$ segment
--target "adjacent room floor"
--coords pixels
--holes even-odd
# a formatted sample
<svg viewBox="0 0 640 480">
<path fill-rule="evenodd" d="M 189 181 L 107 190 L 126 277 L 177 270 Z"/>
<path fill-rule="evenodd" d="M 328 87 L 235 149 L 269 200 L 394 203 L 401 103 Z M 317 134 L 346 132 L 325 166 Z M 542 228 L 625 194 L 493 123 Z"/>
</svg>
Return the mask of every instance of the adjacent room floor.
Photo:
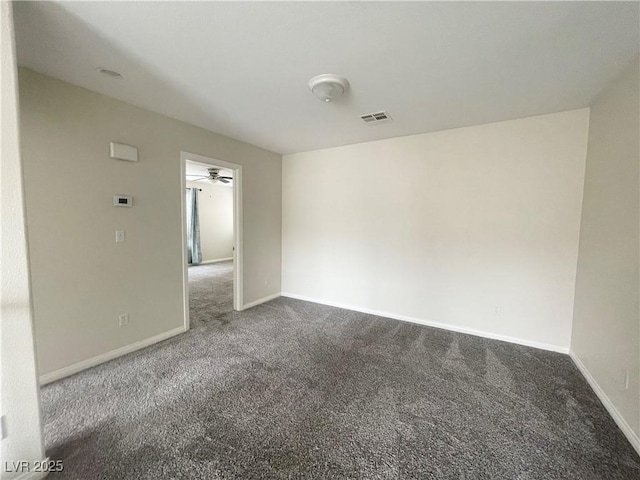
<svg viewBox="0 0 640 480">
<path fill-rule="evenodd" d="M 206 309 L 192 304 L 199 322 L 192 330 L 172 339 L 43 387 L 42 393 L 47 455 L 64 461 L 64 472 L 51 474 L 49 478 L 92 479 L 230 478 L 371 479 L 640 479 L 640 460 L 568 357 L 563 355 L 281 297 L 247 311 L 210 314 L 215 321 L 206 320 Z"/>
<path fill-rule="evenodd" d="M 193 266 L 188 267 L 190 310 L 190 328 L 197 328 L 220 319 L 233 310 L 233 260 Z"/>
</svg>

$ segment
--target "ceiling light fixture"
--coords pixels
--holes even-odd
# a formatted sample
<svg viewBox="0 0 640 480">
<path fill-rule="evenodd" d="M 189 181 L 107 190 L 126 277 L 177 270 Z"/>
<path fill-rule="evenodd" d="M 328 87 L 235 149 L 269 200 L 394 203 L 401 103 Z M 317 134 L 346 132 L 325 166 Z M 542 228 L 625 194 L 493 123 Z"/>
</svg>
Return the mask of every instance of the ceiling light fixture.
<svg viewBox="0 0 640 480">
<path fill-rule="evenodd" d="M 324 102 L 330 102 L 339 99 L 347 90 L 349 86 L 349 83 L 346 78 L 332 74 L 324 74 L 313 77 L 308 83 L 309 87 L 314 95 Z"/>
<path fill-rule="evenodd" d="M 116 71 L 102 67 L 95 68 L 98 72 L 110 77 L 120 79 L 124 78 L 123 77 L 123 75 Z"/>
</svg>

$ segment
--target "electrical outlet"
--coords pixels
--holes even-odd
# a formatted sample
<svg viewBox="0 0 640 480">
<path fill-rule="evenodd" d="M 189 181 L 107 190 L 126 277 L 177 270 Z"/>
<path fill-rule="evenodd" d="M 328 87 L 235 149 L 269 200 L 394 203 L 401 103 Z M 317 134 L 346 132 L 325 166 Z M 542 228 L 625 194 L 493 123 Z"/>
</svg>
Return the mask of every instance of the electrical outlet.
<svg viewBox="0 0 640 480">
<path fill-rule="evenodd" d="M 125 236 L 125 231 L 123 230 L 116 230 L 115 233 L 115 239 L 116 243 L 120 243 L 125 242 L 126 237 Z"/>
<path fill-rule="evenodd" d="M 128 313 L 124 313 L 119 315 L 119 327 L 124 327 L 128 325 L 129 323 L 129 315 Z"/>
<path fill-rule="evenodd" d="M 503 310 L 502 306 L 495 306 L 494 309 L 494 314 L 497 315 L 502 315 L 503 311 Z"/>
</svg>

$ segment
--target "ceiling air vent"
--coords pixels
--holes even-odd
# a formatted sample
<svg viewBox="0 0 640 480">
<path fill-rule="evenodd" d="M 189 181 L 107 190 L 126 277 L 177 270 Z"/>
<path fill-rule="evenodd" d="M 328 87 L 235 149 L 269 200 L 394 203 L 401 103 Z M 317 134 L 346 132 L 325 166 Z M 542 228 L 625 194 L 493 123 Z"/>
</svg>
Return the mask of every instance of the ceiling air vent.
<svg viewBox="0 0 640 480">
<path fill-rule="evenodd" d="M 362 115 L 360 117 L 362 121 L 368 124 L 375 124 L 386 123 L 392 121 L 392 119 L 389 114 L 385 111 L 376 112 Z"/>
</svg>

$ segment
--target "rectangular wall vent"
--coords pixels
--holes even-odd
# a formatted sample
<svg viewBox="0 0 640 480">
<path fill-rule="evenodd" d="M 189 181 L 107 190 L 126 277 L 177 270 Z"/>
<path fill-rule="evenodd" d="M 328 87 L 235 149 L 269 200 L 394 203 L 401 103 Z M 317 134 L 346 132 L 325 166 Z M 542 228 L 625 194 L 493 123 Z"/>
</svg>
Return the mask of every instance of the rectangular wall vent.
<svg viewBox="0 0 640 480">
<path fill-rule="evenodd" d="M 385 111 L 376 112 L 362 115 L 360 117 L 365 123 L 370 124 L 375 124 L 386 123 L 392 121 L 392 119 L 389 114 Z"/>
</svg>

